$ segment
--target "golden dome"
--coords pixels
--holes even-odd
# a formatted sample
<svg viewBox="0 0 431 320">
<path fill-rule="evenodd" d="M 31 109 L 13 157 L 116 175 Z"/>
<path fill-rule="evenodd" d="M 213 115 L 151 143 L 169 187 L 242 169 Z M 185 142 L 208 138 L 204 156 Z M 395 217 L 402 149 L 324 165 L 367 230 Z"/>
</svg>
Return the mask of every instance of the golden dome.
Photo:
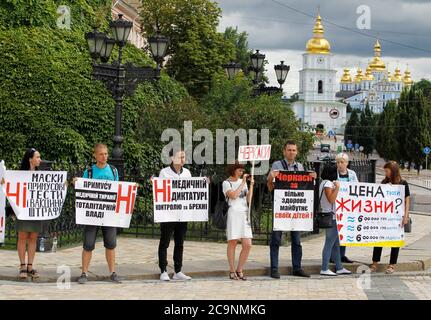
<svg viewBox="0 0 431 320">
<path fill-rule="evenodd" d="M 404 84 L 408 86 L 413 84 L 413 81 L 412 81 L 410 72 L 407 66 L 407 70 L 406 68 L 403 79 Z"/>
<path fill-rule="evenodd" d="M 391 77 L 391 81 L 394 82 L 401 82 L 402 80 L 402 75 L 399 68 L 397 67 L 395 70 L 395 72 L 393 76 Z"/>
<path fill-rule="evenodd" d="M 344 68 L 344 72 L 342 77 L 341 79 L 341 83 L 352 83 L 352 80 L 349 69 L 348 68 Z"/>
<path fill-rule="evenodd" d="M 370 66 L 369 66 L 366 68 L 366 72 L 364 77 L 363 75 L 363 80 L 372 81 L 374 80 L 374 76 L 372 75 L 372 71 Z"/>
<path fill-rule="evenodd" d="M 372 71 L 384 71 L 386 68 L 385 64 L 381 58 L 380 59 L 381 53 L 381 46 L 378 40 L 377 40 L 374 46 L 374 57 L 370 64 L 369 65 Z"/>
<path fill-rule="evenodd" d="M 318 15 L 313 29 L 313 38 L 309 39 L 306 45 L 306 49 L 308 53 L 321 54 L 329 54 L 330 52 L 330 46 L 329 42 L 325 39 L 323 37 L 324 33 L 324 29 L 322 24 L 321 23 L 321 19 L 320 15 Z"/>
<path fill-rule="evenodd" d="M 354 79 L 354 82 L 358 83 L 362 81 L 363 79 L 362 69 L 360 68 L 358 68 L 357 71 L 357 73 Z"/>
</svg>

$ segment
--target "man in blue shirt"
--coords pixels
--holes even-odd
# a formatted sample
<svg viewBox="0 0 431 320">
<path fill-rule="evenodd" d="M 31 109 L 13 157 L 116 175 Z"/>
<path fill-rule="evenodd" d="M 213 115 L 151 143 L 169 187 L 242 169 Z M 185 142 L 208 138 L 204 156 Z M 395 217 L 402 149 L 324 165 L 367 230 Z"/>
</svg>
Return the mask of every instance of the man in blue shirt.
<svg viewBox="0 0 431 320">
<path fill-rule="evenodd" d="M 83 178 L 118 181 L 118 172 L 116 168 L 108 164 L 108 147 L 104 144 L 96 144 L 94 148 L 94 156 L 96 160 L 96 164 L 94 164 L 83 173 Z M 84 229 L 84 240 L 82 256 L 82 273 L 77 283 L 83 284 L 87 282 L 87 274 L 92 255 L 94 249 L 99 226 L 90 225 L 86 225 Z M 115 271 L 115 254 L 116 242 L 117 228 L 115 227 L 102 226 L 102 231 L 106 257 L 110 273 L 110 280 L 117 283 L 121 282 Z"/>
</svg>

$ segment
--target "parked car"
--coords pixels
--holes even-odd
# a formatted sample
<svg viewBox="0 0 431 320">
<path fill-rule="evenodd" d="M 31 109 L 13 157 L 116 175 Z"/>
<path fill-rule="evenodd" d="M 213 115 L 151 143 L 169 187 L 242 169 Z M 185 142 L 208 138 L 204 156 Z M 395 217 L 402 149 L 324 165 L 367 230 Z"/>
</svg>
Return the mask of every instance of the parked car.
<svg viewBox="0 0 431 320">
<path fill-rule="evenodd" d="M 321 144 L 320 149 L 321 152 L 325 152 L 329 153 L 330 151 L 330 145 L 328 144 Z"/>
</svg>

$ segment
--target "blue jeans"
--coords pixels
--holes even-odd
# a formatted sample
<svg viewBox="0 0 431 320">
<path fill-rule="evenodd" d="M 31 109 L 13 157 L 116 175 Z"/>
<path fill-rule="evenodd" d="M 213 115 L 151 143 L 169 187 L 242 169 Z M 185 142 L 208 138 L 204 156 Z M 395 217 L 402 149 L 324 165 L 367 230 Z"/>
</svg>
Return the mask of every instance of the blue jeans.
<svg viewBox="0 0 431 320">
<path fill-rule="evenodd" d="M 336 271 L 343 269 L 343 266 L 341 261 L 340 248 L 338 233 L 337 224 L 331 228 L 326 229 L 326 234 L 325 241 L 322 254 L 322 266 L 320 270 L 325 271 L 329 269 L 329 261 L 332 256 L 336 265 Z"/>
<path fill-rule="evenodd" d="M 301 270 L 302 250 L 301 241 L 300 235 L 301 235 L 300 231 L 291 231 L 291 250 L 293 271 L 297 271 Z M 277 271 L 279 266 L 279 248 L 281 244 L 282 231 L 274 231 L 271 233 L 270 244 L 270 257 L 271 271 Z"/>
</svg>

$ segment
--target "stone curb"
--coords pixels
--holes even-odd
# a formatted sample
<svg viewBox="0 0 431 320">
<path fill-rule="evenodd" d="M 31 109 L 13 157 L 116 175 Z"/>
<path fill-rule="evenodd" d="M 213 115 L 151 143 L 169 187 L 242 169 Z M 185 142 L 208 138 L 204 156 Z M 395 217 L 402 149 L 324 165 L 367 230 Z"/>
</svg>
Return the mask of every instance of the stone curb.
<svg viewBox="0 0 431 320">
<path fill-rule="evenodd" d="M 428 259 L 397 263 L 395 275 L 402 275 L 403 272 L 423 272 L 431 267 L 431 258 Z M 195 270 L 186 273 L 193 278 L 198 279 L 213 277 L 223 277 L 228 278 L 228 270 Z M 15 267 L 2 267 L 0 270 L 0 280 L 19 282 L 32 282 L 29 278 L 26 280 L 20 280 L 17 276 L 17 271 Z M 141 280 L 159 280 L 159 273 L 151 273 L 123 274 L 119 273 L 119 275 L 124 281 Z M 252 267 L 244 269 L 244 273 L 248 276 L 270 276 L 270 267 Z M 352 264 L 344 264 L 344 267 L 356 275 L 368 272 L 367 264 L 359 262 Z M 44 275 L 44 272 L 42 271 L 39 279 L 32 281 L 39 283 L 56 283 L 60 275 L 52 271 L 48 275 Z M 312 264 L 314 265 L 304 265 L 303 270 L 307 273 L 319 276 L 320 270 L 320 265 Z M 109 276 L 99 275 L 89 271 L 88 277 L 88 281 L 109 281 Z M 292 267 L 279 267 L 279 271 L 282 276 L 292 275 Z M 378 270 L 374 275 L 384 275 L 385 268 L 388 264 L 379 264 Z M 71 277 L 72 282 L 76 282 L 79 272 L 79 268 L 74 267 L 74 272 L 71 273 L 75 275 Z M 333 264 L 330 269 L 334 269 Z"/>
</svg>

